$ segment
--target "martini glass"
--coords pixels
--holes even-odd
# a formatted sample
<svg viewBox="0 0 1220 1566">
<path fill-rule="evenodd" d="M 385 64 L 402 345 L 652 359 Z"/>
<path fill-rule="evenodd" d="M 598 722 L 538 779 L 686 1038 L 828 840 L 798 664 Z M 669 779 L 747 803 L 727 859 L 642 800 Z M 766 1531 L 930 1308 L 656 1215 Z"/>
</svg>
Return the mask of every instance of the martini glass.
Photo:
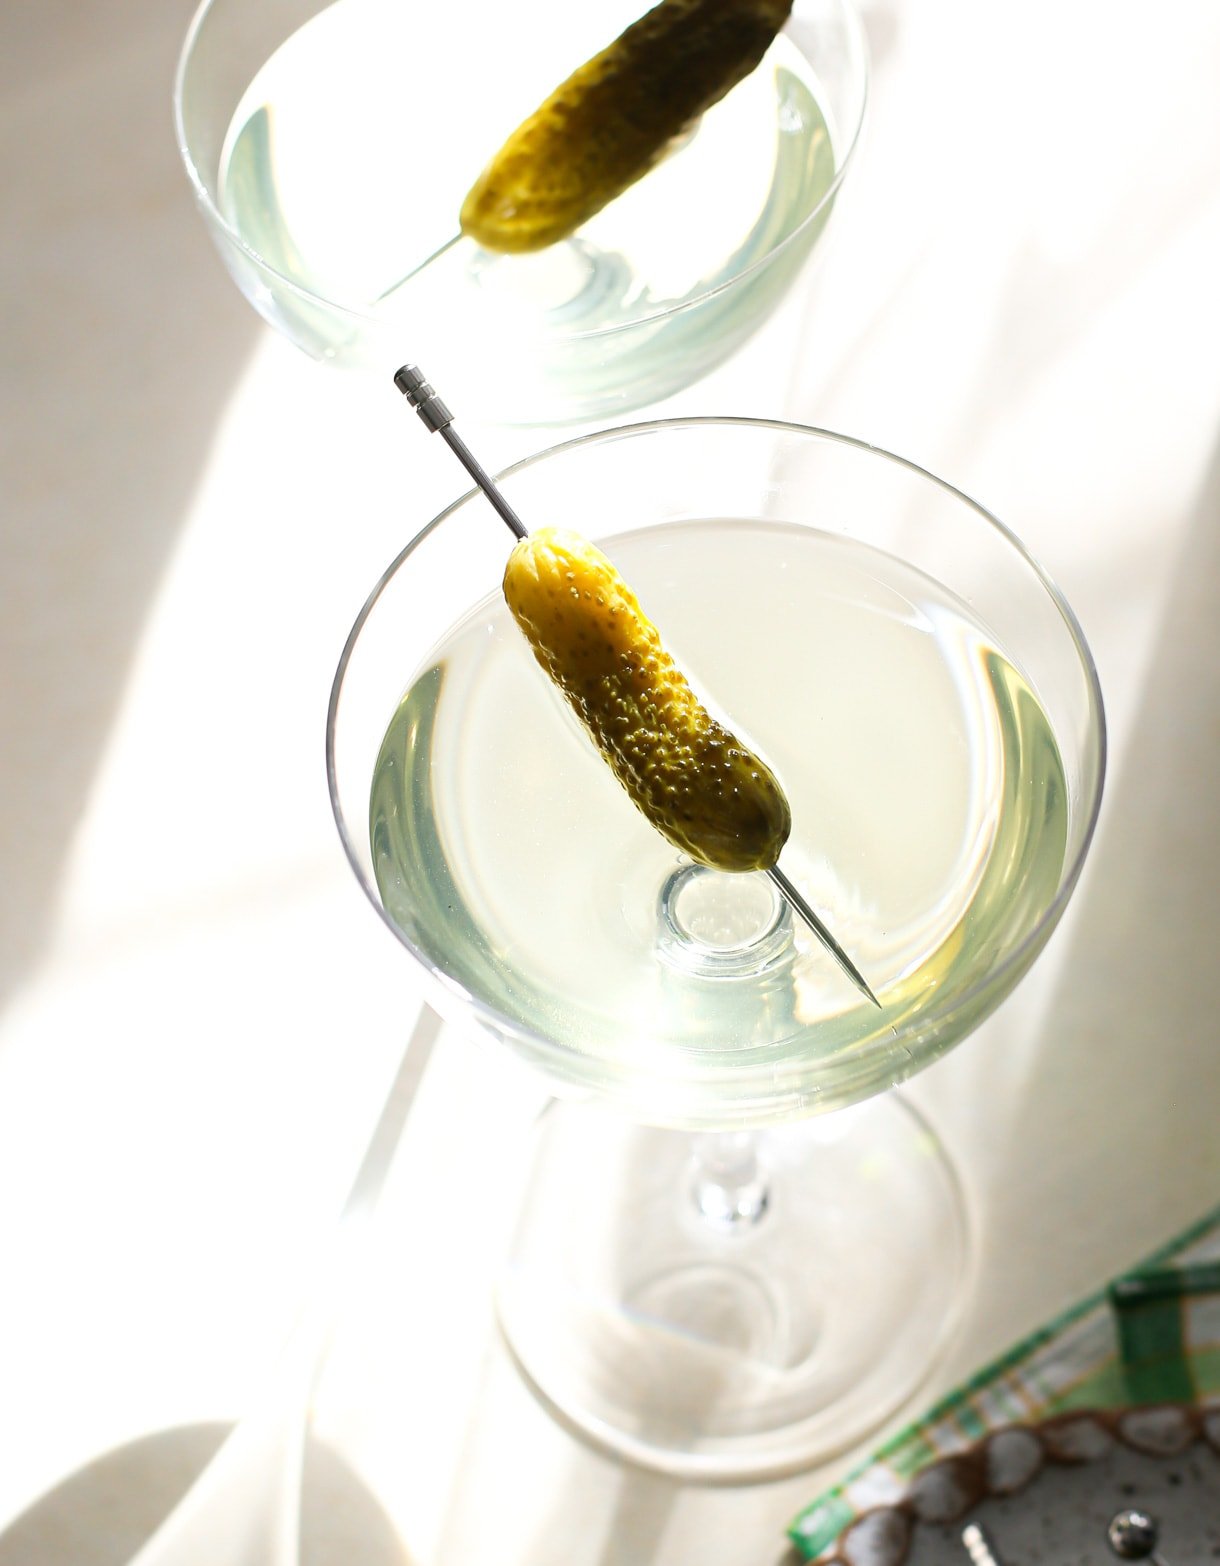
<svg viewBox="0 0 1220 1566">
<path fill-rule="evenodd" d="M 501 423 L 532 424 L 585 420 L 655 402 L 691 384 L 750 336 L 786 293 L 826 224 L 858 139 L 865 101 L 866 66 L 862 31 L 848 0 L 799 0 L 761 65 L 708 112 L 651 172 L 566 240 L 531 255 L 492 255 L 464 237 L 451 245 L 463 196 L 504 139 L 571 72 L 647 9 L 644 0 L 468 0 L 461 6 L 417 0 L 204 0 L 187 34 L 174 89 L 178 145 L 209 230 L 241 291 L 272 325 L 317 360 L 388 374 L 408 358 L 443 367 L 445 387 L 463 410 Z"/>
<path fill-rule="evenodd" d="M 967 1204 L 948 1155 L 896 1087 L 968 1035 L 1012 989 L 1049 938 L 1077 880 L 1097 816 L 1104 768 L 1104 722 L 1093 662 L 1068 606 L 1010 532 L 963 494 L 910 463 L 857 441 L 810 428 L 744 419 L 693 419 L 632 425 L 559 445 L 506 471 L 502 491 L 528 527 L 578 524 L 620 567 L 698 690 L 774 768 L 792 804 L 793 830 L 780 863 L 872 984 L 880 1010 L 859 995 L 762 874 L 723 875 L 687 861 L 638 814 L 540 670 L 498 591 L 509 540 L 485 497 L 474 491 L 429 523 L 389 567 L 354 625 L 333 686 L 328 725 L 328 775 L 341 838 L 363 889 L 424 974 L 435 1008 L 459 1030 L 516 1054 L 544 1075 L 555 1097 L 540 1121 L 518 1231 L 498 1287 L 499 1320 L 524 1375 L 557 1416 L 621 1457 L 686 1479 L 731 1480 L 789 1472 L 858 1440 L 917 1390 L 948 1341 L 967 1291 L 972 1244 Z"/>
</svg>

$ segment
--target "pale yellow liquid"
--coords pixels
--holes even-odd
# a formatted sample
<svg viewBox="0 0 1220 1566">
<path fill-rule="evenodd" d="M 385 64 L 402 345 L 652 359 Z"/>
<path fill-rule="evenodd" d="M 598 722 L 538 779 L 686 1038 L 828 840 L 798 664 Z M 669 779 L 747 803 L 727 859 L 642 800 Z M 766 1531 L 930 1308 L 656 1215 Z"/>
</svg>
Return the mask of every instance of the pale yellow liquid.
<svg viewBox="0 0 1220 1566">
<path fill-rule="evenodd" d="M 819 231 L 828 208 L 806 224 L 835 181 L 837 161 L 816 75 L 800 50 L 781 34 L 760 67 L 709 112 L 657 167 L 565 241 L 532 256 L 490 255 L 463 238 L 403 287 L 398 286 L 456 231 L 462 198 L 503 141 L 578 65 L 612 40 L 642 9 L 637 0 L 605 0 L 576 8 L 567 0 L 529 0 L 525 6 L 425 4 L 423 0 L 336 0 L 285 41 L 255 76 L 233 115 L 220 160 L 218 206 L 235 233 L 266 265 L 251 296 L 285 333 L 317 357 L 392 369 L 405 360 L 423 361 L 466 412 L 499 375 L 514 394 L 498 397 L 500 417 L 515 418 L 526 401 L 551 420 L 576 418 L 598 407 L 636 406 L 688 382 L 740 340 L 778 299 Z M 769 256 L 760 273 L 724 296 L 707 296 Z"/>
<path fill-rule="evenodd" d="M 595 1086 L 663 1075 L 667 1118 L 708 1117 L 748 1119 L 761 1092 L 761 1116 L 835 1107 L 904 1077 L 957 1039 L 997 999 L 978 986 L 1020 949 L 1059 891 L 1067 837 L 1067 794 L 1056 740 L 1031 688 L 961 603 L 911 568 L 861 545 L 792 525 L 708 521 L 625 535 L 606 546 L 696 686 L 773 767 L 792 805 L 793 831 L 780 863 L 831 927 L 885 1004 L 881 1013 L 861 999 L 803 925 L 793 923 L 765 877 L 698 872 L 674 884 L 685 861 L 638 812 L 546 678 L 498 597 L 478 606 L 419 671 L 390 724 L 371 792 L 374 867 L 388 913 L 424 958 L 521 1029 L 563 1043 L 579 1062 L 570 1079 Z"/>
</svg>

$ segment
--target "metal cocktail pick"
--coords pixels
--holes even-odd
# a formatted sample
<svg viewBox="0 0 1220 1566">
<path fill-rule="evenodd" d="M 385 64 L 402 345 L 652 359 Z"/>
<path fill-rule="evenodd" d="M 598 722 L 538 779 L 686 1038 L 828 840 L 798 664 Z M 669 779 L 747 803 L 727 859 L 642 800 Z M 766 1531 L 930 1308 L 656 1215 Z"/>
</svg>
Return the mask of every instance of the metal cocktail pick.
<svg viewBox="0 0 1220 1566">
<path fill-rule="evenodd" d="M 428 431 L 441 435 L 504 522 L 519 540 L 528 536 L 528 530 L 495 483 L 453 427 L 453 415 L 416 366 L 404 365 L 394 375 L 395 384 L 415 409 Z M 776 864 L 766 872 L 791 908 L 799 915 L 861 993 L 879 1008 L 881 1004 L 859 971 L 823 922 L 810 907 L 795 886 Z"/>
</svg>

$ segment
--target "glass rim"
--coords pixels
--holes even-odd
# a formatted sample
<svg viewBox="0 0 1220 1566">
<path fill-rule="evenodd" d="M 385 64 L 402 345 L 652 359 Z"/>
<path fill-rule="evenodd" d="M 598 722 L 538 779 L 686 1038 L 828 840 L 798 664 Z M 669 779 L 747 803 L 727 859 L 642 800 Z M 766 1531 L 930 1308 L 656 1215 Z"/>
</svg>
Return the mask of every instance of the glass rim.
<svg viewBox="0 0 1220 1566">
<path fill-rule="evenodd" d="M 574 332 L 552 331 L 545 335 L 567 342 L 591 341 L 615 336 L 684 313 L 746 281 L 794 245 L 837 197 L 861 140 L 869 94 L 870 76 L 867 40 L 855 0 L 831 0 L 846 22 L 852 60 L 860 76 L 859 102 L 844 138 L 845 148 L 828 189 L 795 228 L 734 275 L 684 300 L 636 315 L 624 321 Z M 224 0 L 200 0 L 186 31 L 174 71 L 172 102 L 175 143 L 198 204 L 228 241 L 244 258 L 299 300 L 354 321 L 389 327 L 369 306 L 360 307 L 329 298 L 288 277 L 247 242 L 221 211 L 193 154 L 185 125 L 183 107 L 185 88 L 196 41 L 209 13 Z M 322 4 L 314 15 L 330 7 Z"/>
<path fill-rule="evenodd" d="M 1055 894 L 1037 920 L 1000 963 L 986 969 L 957 993 L 944 1011 L 922 1012 L 851 1049 L 848 1060 L 825 1072 L 827 1086 L 841 1080 L 868 1082 L 868 1066 L 879 1053 L 892 1051 L 894 1039 L 919 1033 L 932 1025 L 941 1031 L 995 993 L 994 1005 L 1008 992 L 1004 982 L 1012 973 L 1014 984 L 1036 957 L 1062 915 L 1082 872 L 1100 814 L 1109 745 L 1103 698 L 1095 662 L 1076 615 L 1055 582 L 1008 526 L 966 493 L 918 463 L 865 440 L 812 425 L 758 417 L 701 415 L 641 421 L 582 434 L 550 445 L 503 468 L 495 477 L 504 478 L 585 446 L 686 428 L 744 428 L 769 431 L 852 449 L 910 472 L 964 505 L 992 529 L 1031 574 L 1057 612 L 1073 646 L 1083 675 L 1096 751 L 1090 771 L 1081 828 L 1073 857 L 1066 863 Z M 440 969 L 405 936 L 386 911 L 375 883 L 365 875 L 341 801 L 334 743 L 345 677 L 364 626 L 391 582 L 413 553 L 450 517 L 481 494 L 477 486 L 464 492 L 421 528 L 383 571 L 359 612 L 345 642 L 332 684 L 326 719 L 327 784 L 334 818 L 348 862 L 380 918 L 415 960 L 429 980 L 499 1038 L 526 1046 L 530 1058 L 541 1063 L 571 1061 L 572 1047 L 508 1017 Z M 598 1057 L 603 1079 L 690 1086 L 722 1077 L 724 1064 L 709 1063 L 706 1073 L 684 1055 L 682 1071 L 625 1069 Z M 777 1097 L 784 1091 L 781 1078 L 795 1077 L 803 1064 L 800 1056 L 777 1063 L 762 1050 L 756 1071 L 736 1066 L 742 1084 L 756 1076 L 771 1081 Z M 934 1051 L 923 1061 L 912 1061 L 912 1073 L 938 1057 Z M 805 1091 L 817 1094 L 816 1082 Z"/>
</svg>

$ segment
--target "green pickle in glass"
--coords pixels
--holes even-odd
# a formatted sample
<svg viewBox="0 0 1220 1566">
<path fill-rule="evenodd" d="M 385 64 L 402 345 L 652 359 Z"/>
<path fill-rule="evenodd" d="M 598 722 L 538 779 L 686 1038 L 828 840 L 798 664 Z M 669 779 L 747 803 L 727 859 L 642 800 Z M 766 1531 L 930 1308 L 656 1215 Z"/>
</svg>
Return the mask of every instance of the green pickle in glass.
<svg viewBox="0 0 1220 1566">
<path fill-rule="evenodd" d="M 559 241 L 518 255 L 458 234 L 464 200 L 495 153 L 582 61 L 590 61 L 640 18 L 640 0 L 521 0 L 511 7 L 480 0 L 463 7 L 427 5 L 421 0 L 284 0 L 254 13 L 239 0 L 208 0 L 195 19 L 178 72 L 178 140 L 201 207 L 226 264 L 251 303 L 283 334 L 320 361 L 387 374 L 407 359 L 430 365 L 465 416 L 522 424 L 575 422 L 657 401 L 690 384 L 748 339 L 784 295 L 819 237 L 850 164 L 864 110 L 866 70 L 862 31 L 848 0 L 795 0 L 789 21 L 763 52 L 761 63 L 658 150 L 653 143 L 665 125 L 651 112 L 640 148 L 614 147 L 608 165 L 589 168 L 597 209 L 567 233 L 573 191 L 564 186 Z M 606 204 L 621 156 L 635 176 Z M 767 13 L 766 30 L 775 26 L 770 0 L 736 0 Z M 520 185 L 520 172 L 501 162 L 501 177 Z"/>
<path fill-rule="evenodd" d="M 422 530 L 387 571 L 349 636 L 332 693 L 327 748 L 335 816 L 351 862 L 372 903 L 414 957 L 436 1008 L 467 1034 L 509 1051 L 539 1072 L 556 1098 L 539 1121 L 511 1254 L 497 1281 L 498 1314 L 518 1367 L 547 1404 L 596 1444 L 643 1466 L 689 1480 L 764 1478 L 791 1471 L 852 1444 L 913 1395 L 952 1338 L 971 1272 L 971 1212 L 954 1166 L 917 1104 L 895 1088 L 961 1041 L 1009 994 L 1049 939 L 1077 882 L 1097 817 L 1106 732 L 1094 667 L 1070 608 L 1010 532 L 961 493 L 911 463 L 844 436 L 759 419 L 678 419 L 612 429 L 551 448 L 500 476 L 505 499 L 534 535 L 567 527 L 594 541 L 625 579 L 702 704 L 772 769 L 792 815 L 779 863 L 877 993 L 880 1009 L 859 993 L 762 872 L 715 870 L 658 831 L 613 774 L 568 700 L 537 662 L 500 590 L 510 541 L 482 494 L 467 495 Z"/>
</svg>

